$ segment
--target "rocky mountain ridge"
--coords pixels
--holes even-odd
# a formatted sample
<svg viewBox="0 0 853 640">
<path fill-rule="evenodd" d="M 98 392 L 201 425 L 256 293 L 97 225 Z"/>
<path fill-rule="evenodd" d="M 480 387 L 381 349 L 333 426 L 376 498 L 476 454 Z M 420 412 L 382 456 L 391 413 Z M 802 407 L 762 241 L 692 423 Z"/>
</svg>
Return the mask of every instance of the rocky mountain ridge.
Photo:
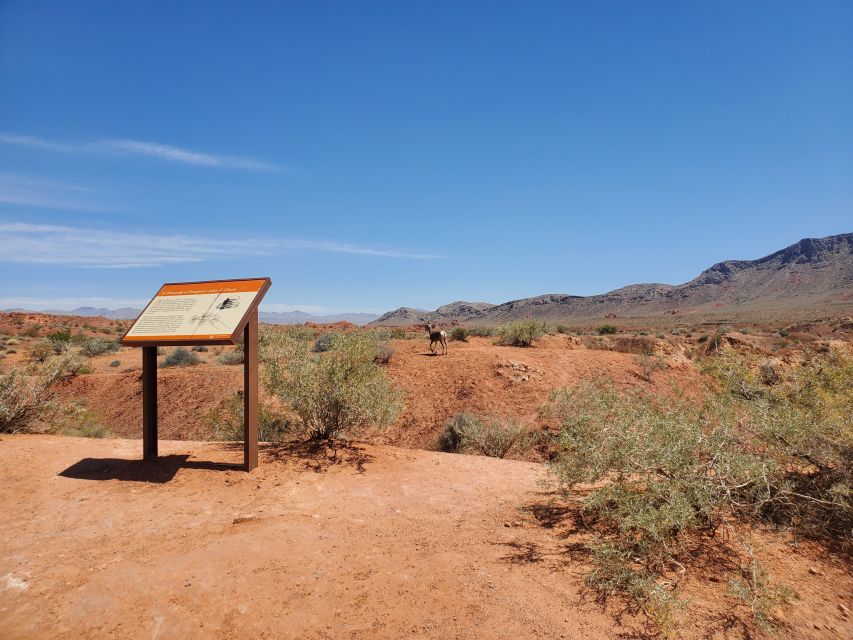
<svg viewBox="0 0 853 640">
<path fill-rule="evenodd" d="M 853 306 L 853 232 L 822 238 L 807 238 L 757 260 L 727 260 L 713 265 L 688 282 L 678 285 L 651 283 L 629 285 L 600 295 L 582 296 L 563 294 L 548 294 L 496 304 L 455 302 L 430 312 L 417 309 L 403 308 L 388 312 L 370 324 L 380 326 L 416 324 L 424 321 L 439 324 L 495 324 L 528 318 L 556 321 L 589 320 L 600 318 L 690 314 L 725 314 L 802 309 L 817 307 L 850 311 Z"/>
</svg>

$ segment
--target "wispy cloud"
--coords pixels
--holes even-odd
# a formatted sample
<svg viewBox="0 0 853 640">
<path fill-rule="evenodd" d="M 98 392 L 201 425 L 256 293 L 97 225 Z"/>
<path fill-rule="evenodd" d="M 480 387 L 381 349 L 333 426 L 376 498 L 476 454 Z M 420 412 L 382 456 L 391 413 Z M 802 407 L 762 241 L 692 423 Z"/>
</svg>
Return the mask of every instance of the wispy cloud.
<svg viewBox="0 0 853 640">
<path fill-rule="evenodd" d="M 170 162 L 206 167 L 214 167 L 263 171 L 282 171 L 282 167 L 274 163 L 247 156 L 226 155 L 206 153 L 160 143 L 125 139 L 108 138 L 78 143 L 67 143 L 54 141 L 32 136 L 7 133 L 0 133 L 0 143 L 10 145 L 23 146 L 59 152 L 74 153 L 103 153 L 137 155 L 151 157 Z"/>
<path fill-rule="evenodd" d="M 171 235 L 138 233 L 47 224 L 33 224 L 25 222 L 0 223 L 0 244 L 4 249 L 0 254 L 0 262 L 111 268 L 133 268 L 197 262 L 233 257 L 273 255 L 289 251 L 318 251 L 390 258 L 433 259 L 441 256 L 367 247 L 334 241 L 279 238 L 248 238 L 226 240 L 178 234 Z"/>
<path fill-rule="evenodd" d="M 85 187 L 27 176 L 5 173 L 0 173 L 0 204 L 65 210 L 94 212 L 115 211 L 114 207 L 110 209 L 93 204 L 89 201 L 91 189 Z"/>
</svg>

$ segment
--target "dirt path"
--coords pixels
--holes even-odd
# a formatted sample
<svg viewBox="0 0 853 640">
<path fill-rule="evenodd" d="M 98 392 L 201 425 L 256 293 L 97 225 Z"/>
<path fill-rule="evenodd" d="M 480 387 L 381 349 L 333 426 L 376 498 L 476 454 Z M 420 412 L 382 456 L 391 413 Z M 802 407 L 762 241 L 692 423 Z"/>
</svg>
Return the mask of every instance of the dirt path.
<svg viewBox="0 0 853 640">
<path fill-rule="evenodd" d="M 152 480 L 131 459 L 139 455 L 139 442 L 49 437 L 13 437 L 0 441 L 0 464 L 4 470 L 0 501 L 4 515 L 0 528 L 0 624 L 5 638 L 129 637 L 133 638 L 248 637 L 289 638 L 402 638 L 611 637 L 612 621 L 593 606 L 578 608 L 577 582 L 511 560 L 519 533 L 516 508 L 535 487 L 540 468 L 527 463 L 379 448 L 365 448 L 361 462 L 344 453 L 336 465 L 324 455 L 262 465 L 254 474 L 210 469 L 196 460 L 240 459 L 224 445 L 161 442 L 163 453 L 193 450 L 188 465 L 178 469 L 175 458 Z"/>
<path fill-rule="evenodd" d="M 0 510 L 0 634 L 4 638 L 318 638 L 386 639 L 407 638 L 642 638 L 642 620 L 622 612 L 617 601 L 601 607 L 582 585 L 589 565 L 576 524 L 563 512 L 551 508 L 540 484 L 541 464 L 373 446 L 341 451 L 335 456 L 306 449 L 263 449 L 262 464 L 252 475 L 216 466 L 241 460 L 239 447 L 222 443 L 161 442 L 162 461 L 155 467 L 139 463 L 140 441 L 66 438 L 54 436 L 7 436 L 0 438 Z M 795 556 L 783 539 L 766 538 L 763 545 L 774 571 L 802 594 L 786 613 L 791 638 L 848 638 L 853 630 L 840 605 L 850 608 L 853 582 L 840 561 L 816 557 L 800 546 Z M 679 638 L 753 638 L 747 612 L 726 594 L 726 581 L 707 582 L 710 569 L 691 574 L 689 621 Z"/>
</svg>

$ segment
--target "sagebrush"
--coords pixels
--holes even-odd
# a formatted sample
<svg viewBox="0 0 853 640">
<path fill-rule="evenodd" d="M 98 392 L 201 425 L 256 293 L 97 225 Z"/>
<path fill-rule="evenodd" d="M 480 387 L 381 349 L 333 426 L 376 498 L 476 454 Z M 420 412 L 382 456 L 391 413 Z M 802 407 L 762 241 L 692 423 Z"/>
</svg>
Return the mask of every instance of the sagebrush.
<svg viewBox="0 0 853 640">
<path fill-rule="evenodd" d="M 298 332 L 264 332 L 261 341 L 261 358 L 264 365 L 263 378 L 266 389 L 281 399 L 299 418 L 303 432 L 312 439 L 328 439 L 354 436 L 367 427 L 383 428 L 394 420 L 400 407 L 400 394 L 387 381 L 383 367 L 377 361 L 377 349 L 382 343 L 381 337 L 369 332 L 358 332 L 336 335 L 327 351 L 321 354 L 312 351 L 313 343 Z"/>
<path fill-rule="evenodd" d="M 438 443 L 439 450 L 455 453 L 459 452 L 474 453 L 491 457 L 504 458 L 511 453 L 522 454 L 528 450 L 532 441 L 527 429 L 511 418 L 481 418 L 472 414 L 460 413 L 453 416 L 446 422 Z"/>
<path fill-rule="evenodd" d="M 544 322 L 539 321 L 532 319 L 528 319 L 510 323 L 499 328 L 498 343 L 502 345 L 522 347 L 529 347 L 546 333 L 546 327 Z"/>
</svg>

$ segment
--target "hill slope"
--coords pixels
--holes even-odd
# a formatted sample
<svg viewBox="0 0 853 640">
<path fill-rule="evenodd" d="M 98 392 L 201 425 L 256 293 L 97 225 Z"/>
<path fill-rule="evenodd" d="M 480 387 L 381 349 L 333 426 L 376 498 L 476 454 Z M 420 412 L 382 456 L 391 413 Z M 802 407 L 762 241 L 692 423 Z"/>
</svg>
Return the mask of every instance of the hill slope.
<svg viewBox="0 0 853 640">
<path fill-rule="evenodd" d="M 763 311 L 826 308 L 838 305 L 847 309 L 853 306 L 853 232 L 819 239 L 804 239 L 786 248 L 756 260 L 730 260 L 715 264 L 687 283 L 675 285 L 653 283 L 630 285 L 604 294 L 583 297 L 564 294 L 549 294 L 475 308 L 469 303 L 455 303 L 421 315 L 429 323 L 501 323 L 530 317 L 546 320 L 594 319 L 609 316 L 652 316 L 666 314 L 759 312 Z M 397 311 L 386 314 L 370 324 L 378 325 L 411 324 L 410 318 Z"/>
</svg>

